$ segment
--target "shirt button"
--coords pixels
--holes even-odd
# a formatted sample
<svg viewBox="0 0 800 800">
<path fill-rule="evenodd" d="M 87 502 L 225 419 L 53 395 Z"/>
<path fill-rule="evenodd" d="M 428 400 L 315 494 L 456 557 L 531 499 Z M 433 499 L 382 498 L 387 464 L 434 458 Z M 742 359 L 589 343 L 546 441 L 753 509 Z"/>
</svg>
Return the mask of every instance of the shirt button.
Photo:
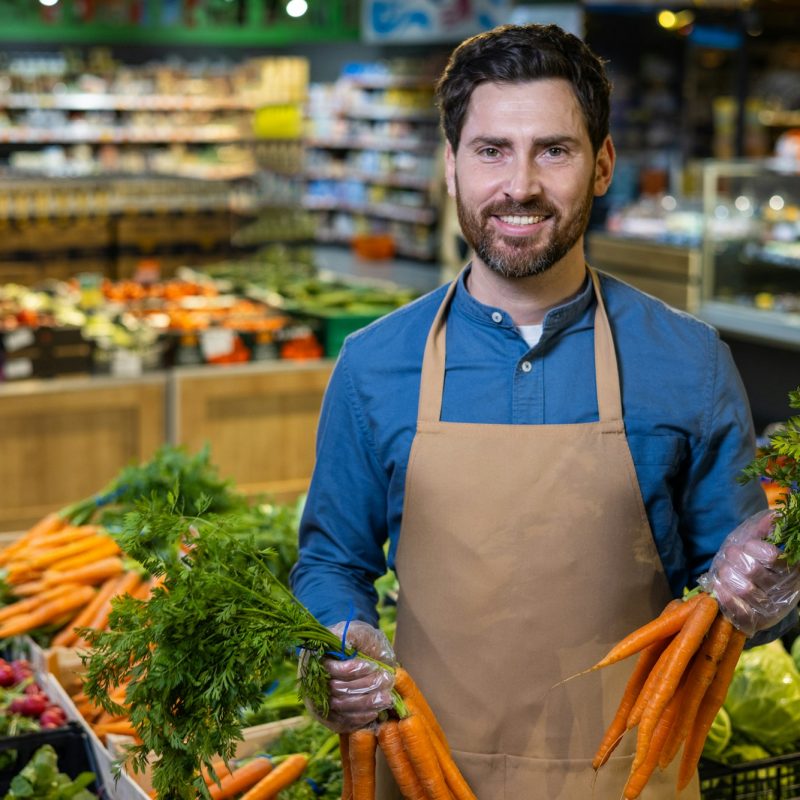
<svg viewBox="0 0 800 800">
<path fill-rule="evenodd" d="M 503 320 L 503 316 L 501 312 L 497 311 L 496 311 L 492 313 L 491 317 L 492 319 L 495 323 L 499 323 Z"/>
<path fill-rule="evenodd" d="M 532 369 L 532 364 L 528 361 L 523 361 L 521 365 L 521 369 L 526 373 L 530 372 Z"/>
</svg>

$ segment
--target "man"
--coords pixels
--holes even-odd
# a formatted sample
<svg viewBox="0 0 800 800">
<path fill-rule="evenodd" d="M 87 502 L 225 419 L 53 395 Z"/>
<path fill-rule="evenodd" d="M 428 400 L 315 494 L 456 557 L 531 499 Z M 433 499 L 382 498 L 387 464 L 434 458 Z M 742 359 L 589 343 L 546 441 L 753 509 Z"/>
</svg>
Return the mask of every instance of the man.
<svg viewBox="0 0 800 800">
<path fill-rule="evenodd" d="M 608 131 L 609 85 L 600 62 L 580 40 L 555 26 L 506 26 L 469 39 L 455 50 L 437 89 L 446 145 L 446 179 L 473 257 L 459 278 L 350 337 L 341 352 L 325 398 L 319 426 L 317 462 L 300 531 L 301 552 L 291 580 L 297 596 L 327 625 L 350 621 L 348 639 L 366 652 L 391 658 L 391 649 L 376 629 L 374 580 L 389 567 L 396 570 L 400 587 L 395 651 L 433 705 L 464 775 L 480 799 L 619 798 L 630 766 L 631 736 L 595 778 L 589 763 L 629 675 L 625 667 L 554 685 L 593 663 L 624 634 L 658 614 L 669 600 L 697 582 L 730 530 L 766 505 L 760 487 L 736 482 L 755 450 L 747 399 L 728 351 L 711 328 L 585 265 L 583 239 L 594 197 L 607 192 L 616 156 Z M 390 704 L 391 679 L 362 662 L 331 663 L 331 728 L 345 731 L 366 724 Z M 653 775 L 644 798 L 674 798 L 675 777 L 671 772 Z"/>
</svg>

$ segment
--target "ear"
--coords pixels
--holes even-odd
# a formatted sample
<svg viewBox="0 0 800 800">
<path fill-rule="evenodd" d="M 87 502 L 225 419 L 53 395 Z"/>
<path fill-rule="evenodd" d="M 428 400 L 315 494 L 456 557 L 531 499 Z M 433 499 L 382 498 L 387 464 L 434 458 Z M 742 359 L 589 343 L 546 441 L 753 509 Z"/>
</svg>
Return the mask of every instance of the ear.
<svg viewBox="0 0 800 800">
<path fill-rule="evenodd" d="M 445 178 L 448 194 L 449 196 L 454 198 L 456 194 L 455 161 L 455 154 L 449 139 L 445 144 Z"/>
<path fill-rule="evenodd" d="M 614 146 L 610 136 L 607 136 L 597 153 L 595 165 L 594 196 L 600 196 L 605 195 L 611 182 L 616 159 L 616 155 Z"/>
</svg>

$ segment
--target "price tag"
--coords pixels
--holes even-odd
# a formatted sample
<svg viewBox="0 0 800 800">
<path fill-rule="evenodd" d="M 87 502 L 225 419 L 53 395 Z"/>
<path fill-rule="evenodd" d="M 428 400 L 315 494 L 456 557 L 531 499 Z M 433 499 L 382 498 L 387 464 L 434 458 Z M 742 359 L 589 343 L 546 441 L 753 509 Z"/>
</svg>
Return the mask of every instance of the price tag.
<svg viewBox="0 0 800 800">
<path fill-rule="evenodd" d="M 3 342 L 4 348 L 7 353 L 11 353 L 34 344 L 35 339 L 34 334 L 32 329 L 27 327 L 23 327 L 16 330 L 6 333 L 3 338 Z"/>
<path fill-rule="evenodd" d="M 203 332 L 201 338 L 201 350 L 206 360 L 216 357 L 225 356 L 231 354 L 234 350 L 235 345 L 234 334 L 233 330 L 222 328 L 214 328 Z"/>
<path fill-rule="evenodd" d="M 140 355 L 127 350 L 115 350 L 112 356 L 110 367 L 112 375 L 119 377 L 139 377 L 142 373 L 142 360 Z"/>
<path fill-rule="evenodd" d="M 3 372 L 6 380 L 15 380 L 30 377 L 33 373 L 33 363 L 31 359 L 27 358 L 19 358 L 6 361 L 3 367 Z"/>
</svg>

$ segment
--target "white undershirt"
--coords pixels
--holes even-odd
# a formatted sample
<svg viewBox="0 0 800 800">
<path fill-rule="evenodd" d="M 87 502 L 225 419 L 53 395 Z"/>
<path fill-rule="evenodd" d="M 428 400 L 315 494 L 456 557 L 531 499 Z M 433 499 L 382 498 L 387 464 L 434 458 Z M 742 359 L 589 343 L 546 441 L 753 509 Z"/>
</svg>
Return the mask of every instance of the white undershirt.
<svg viewBox="0 0 800 800">
<path fill-rule="evenodd" d="M 530 348 L 534 347 L 539 341 L 541 337 L 543 328 L 543 324 L 536 324 L 532 325 L 522 325 L 518 326 L 518 330 Z"/>
</svg>

